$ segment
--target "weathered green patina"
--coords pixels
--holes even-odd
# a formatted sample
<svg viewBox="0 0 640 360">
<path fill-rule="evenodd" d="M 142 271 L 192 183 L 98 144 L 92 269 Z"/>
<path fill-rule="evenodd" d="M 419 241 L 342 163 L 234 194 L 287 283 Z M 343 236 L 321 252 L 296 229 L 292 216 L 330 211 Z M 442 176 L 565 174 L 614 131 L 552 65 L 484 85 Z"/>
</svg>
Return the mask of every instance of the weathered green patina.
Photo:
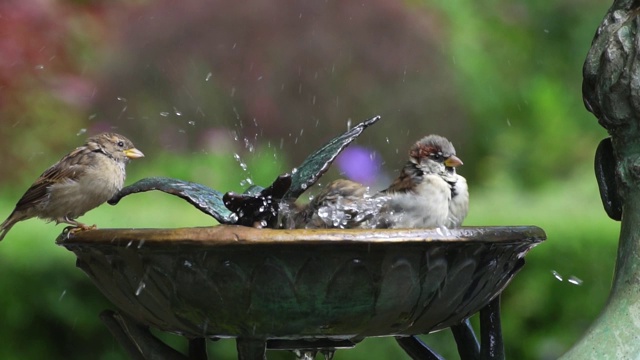
<svg viewBox="0 0 640 360">
<path fill-rule="evenodd" d="M 607 214 L 614 219 L 622 221 L 617 259 L 611 292 L 606 307 L 587 333 L 562 359 L 637 359 L 640 353 L 640 58 L 638 54 L 640 50 L 640 1 L 620 0 L 614 2 L 597 31 L 584 65 L 583 95 L 586 108 L 596 116 L 600 124 L 607 129 L 611 137 L 601 143 L 596 156 L 596 175 Z"/>
</svg>

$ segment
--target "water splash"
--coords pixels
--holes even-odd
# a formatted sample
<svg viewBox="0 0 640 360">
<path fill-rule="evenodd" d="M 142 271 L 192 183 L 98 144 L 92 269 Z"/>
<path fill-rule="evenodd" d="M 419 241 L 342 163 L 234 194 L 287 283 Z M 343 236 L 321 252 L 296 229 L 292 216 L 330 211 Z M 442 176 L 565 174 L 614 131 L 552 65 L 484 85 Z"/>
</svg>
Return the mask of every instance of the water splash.
<svg viewBox="0 0 640 360">
<path fill-rule="evenodd" d="M 553 270 L 551 272 L 552 274 L 557 280 L 561 281 L 565 280 L 563 278 L 557 271 Z"/>
<path fill-rule="evenodd" d="M 335 354 L 335 350 L 323 350 L 319 352 L 323 355 L 323 356 L 325 360 L 332 360 Z"/>
<path fill-rule="evenodd" d="M 212 72 L 210 72 L 206 75 L 205 80 L 205 81 L 209 81 L 210 80 L 212 76 Z"/>
<path fill-rule="evenodd" d="M 313 360 L 315 359 L 316 351 L 314 350 L 293 350 L 297 360 Z"/>
</svg>

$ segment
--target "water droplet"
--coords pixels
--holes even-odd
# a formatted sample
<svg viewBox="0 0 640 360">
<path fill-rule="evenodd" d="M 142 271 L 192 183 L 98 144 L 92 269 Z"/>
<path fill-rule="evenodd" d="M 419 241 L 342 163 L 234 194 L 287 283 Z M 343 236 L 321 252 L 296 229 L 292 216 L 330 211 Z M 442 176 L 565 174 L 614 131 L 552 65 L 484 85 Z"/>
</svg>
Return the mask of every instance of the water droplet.
<svg viewBox="0 0 640 360">
<path fill-rule="evenodd" d="M 350 130 L 352 125 L 352 120 L 350 117 L 347 121 L 347 130 Z"/>
<path fill-rule="evenodd" d="M 184 266 L 188 268 L 192 268 L 193 266 L 193 265 L 190 261 L 186 260 L 185 260 L 183 264 Z"/>
<path fill-rule="evenodd" d="M 145 241 L 143 238 L 142 241 L 141 239 L 138 245 L 138 249 L 139 249 L 144 245 Z"/>
<path fill-rule="evenodd" d="M 296 360 L 311 360 L 315 359 L 316 351 L 312 350 L 301 350 L 295 349 L 297 350 L 292 350 L 296 357 Z"/>
<path fill-rule="evenodd" d="M 136 290 L 135 295 L 138 296 L 139 296 L 141 292 L 146 286 L 145 282 L 143 281 L 142 280 L 139 284 L 138 288 Z"/>
<path fill-rule="evenodd" d="M 572 284 L 575 285 L 579 286 L 583 284 L 583 280 L 580 279 L 573 275 L 569 277 L 567 281 Z"/>
<path fill-rule="evenodd" d="M 35 68 L 37 70 L 42 70 L 44 69 L 44 65 L 36 65 Z"/>
<path fill-rule="evenodd" d="M 551 272 L 552 274 L 557 280 L 562 281 L 563 281 L 563 278 L 557 271 L 553 270 Z"/>
<path fill-rule="evenodd" d="M 332 360 L 334 356 L 335 352 L 335 350 L 320 350 L 321 354 L 323 355 L 325 360 Z"/>
<path fill-rule="evenodd" d="M 119 101 L 126 102 L 127 100 L 126 98 L 122 97 L 117 97 L 118 102 Z"/>
<path fill-rule="evenodd" d="M 160 115 L 164 117 L 165 117 L 169 116 L 169 112 L 160 112 Z"/>
<path fill-rule="evenodd" d="M 212 74 L 210 71 L 206 76 L 205 81 L 209 81 L 211 79 L 212 75 Z"/>
<path fill-rule="evenodd" d="M 236 153 L 233 155 L 233 156 L 236 161 L 240 161 L 240 155 Z"/>
<path fill-rule="evenodd" d="M 293 174 L 297 173 L 298 169 L 297 168 L 293 168 L 291 172 L 291 174 Z"/>
<path fill-rule="evenodd" d="M 192 126 L 196 125 L 195 124 L 195 121 L 188 121 L 188 124 Z"/>
<path fill-rule="evenodd" d="M 247 171 L 247 167 L 246 163 L 241 162 L 240 165 L 240 167 L 243 169 L 241 170 Z"/>
<path fill-rule="evenodd" d="M 175 107 L 173 107 L 174 113 L 177 115 L 175 116 L 180 116 L 183 114 Z"/>
<path fill-rule="evenodd" d="M 76 135 L 79 136 L 84 134 L 88 131 L 87 130 L 86 128 L 81 128 L 77 133 Z"/>
<path fill-rule="evenodd" d="M 58 301 L 61 301 L 66 294 L 67 290 L 63 290 L 60 296 L 59 297 Z"/>
<path fill-rule="evenodd" d="M 88 120 L 91 120 L 97 117 L 97 114 L 95 113 L 90 115 L 89 114 Z"/>
</svg>

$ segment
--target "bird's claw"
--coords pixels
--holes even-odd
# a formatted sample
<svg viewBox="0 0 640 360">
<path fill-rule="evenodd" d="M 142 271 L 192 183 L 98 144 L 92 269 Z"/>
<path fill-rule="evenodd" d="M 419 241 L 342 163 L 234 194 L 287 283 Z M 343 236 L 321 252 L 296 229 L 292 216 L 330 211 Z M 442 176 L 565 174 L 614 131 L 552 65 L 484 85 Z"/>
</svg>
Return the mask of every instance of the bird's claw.
<svg viewBox="0 0 640 360">
<path fill-rule="evenodd" d="M 73 235 L 78 232 L 82 231 L 93 230 L 97 229 L 97 227 L 94 223 L 94 225 L 79 224 L 75 226 L 69 226 L 64 229 L 64 232 L 67 233 L 67 236 Z"/>
</svg>

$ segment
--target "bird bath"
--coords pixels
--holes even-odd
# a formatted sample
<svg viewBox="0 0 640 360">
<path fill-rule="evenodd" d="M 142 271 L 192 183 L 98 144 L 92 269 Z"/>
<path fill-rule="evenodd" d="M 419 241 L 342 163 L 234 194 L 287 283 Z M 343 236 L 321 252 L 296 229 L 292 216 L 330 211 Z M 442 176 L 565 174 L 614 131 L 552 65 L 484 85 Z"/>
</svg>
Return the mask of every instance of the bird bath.
<svg viewBox="0 0 640 360">
<path fill-rule="evenodd" d="M 351 347 L 366 337 L 395 336 L 401 347 L 415 359 L 440 359 L 415 336 L 451 327 L 462 358 L 504 359 L 499 312 L 499 295 L 524 264 L 524 254 L 546 238 L 542 229 L 535 227 L 485 227 L 446 229 L 279 229 L 280 203 L 293 201 L 318 180 L 341 151 L 380 117 L 374 117 L 340 135 L 312 154 L 293 173 L 281 175 L 268 188 L 252 187 L 242 194 L 222 193 L 200 184 L 170 178 L 146 178 L 124 189 L 109 202 L 114 205 L 123 197 L 143 191 L 159 190 L 184 199 L 222 224 L 218 226 L 174 229 L 105 229 L 63 233 L 56 242 L 78 255 L 78 265 L 120 312 L 103 312 L 102 319 L 130 356 L 136 359 L 187 359 L 183 355 L 163 344 L 148 331 L 149 327 L 182 335 L 190 340 L 189 359 L 206 359 L 205 339 L 236 338 L 239 359 L 265 359 L 266 349 L 303 350 L 312 353 L 324 351 L 329 359 L 337 348 Z M 477 341 L 467 319 L 479 311 L 481 320 L 481 341 Z"/>
<path fill-rule="evenodd" d="M 263 354 L 265 347 L 328 349 L 352 346 L 366 337 L 419 335 L 462 324 L 467 318 L 481 310 L 500 294 L 524 263 L 524 255 L 546 237 L 538 227 L 480 227 L 445 230 L 408 229 L 404 230 L 278 230 L 229 225 L 210 227 L 173 229 L 105 229 L 61 235 L 57 242 L 78 255 L 77 264 L 114 305 L 136 323 L 185 336 L 190 339 L 237 337 L 241 358 L 254 358 L 245 354 Z"/>
</svg>

